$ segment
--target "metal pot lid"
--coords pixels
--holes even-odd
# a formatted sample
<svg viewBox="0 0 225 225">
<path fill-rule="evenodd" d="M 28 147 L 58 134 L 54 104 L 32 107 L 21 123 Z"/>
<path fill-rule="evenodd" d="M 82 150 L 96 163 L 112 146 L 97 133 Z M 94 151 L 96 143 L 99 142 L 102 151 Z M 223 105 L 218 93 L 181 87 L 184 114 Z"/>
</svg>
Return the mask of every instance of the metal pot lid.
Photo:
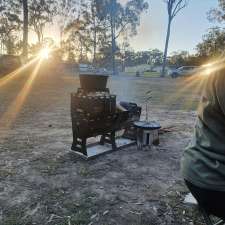
<svg viewBox="0 0 225 225">
<path fill-rule="evenodd" d="M 134 122 L 134 126 L 138 128 L 149 130 L 153 130 L 160 129 L 161 127 L 159 123 L 155 121 L 137 121 L 139 122 Z"/>
</svg>

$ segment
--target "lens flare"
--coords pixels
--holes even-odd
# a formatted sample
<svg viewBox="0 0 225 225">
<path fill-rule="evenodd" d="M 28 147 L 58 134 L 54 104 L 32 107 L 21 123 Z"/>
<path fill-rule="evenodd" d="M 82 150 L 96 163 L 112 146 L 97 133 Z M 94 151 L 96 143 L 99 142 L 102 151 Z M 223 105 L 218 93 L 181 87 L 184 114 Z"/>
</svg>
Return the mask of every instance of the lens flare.
<svg viewBox="0 0 225 225">
<path fill-rule="evenodd" d="M 202 65 L 201 70 L 201 75 L 203 75 L 207 76 L 213 73 L 216 69 L 217 67 L 213 64 L 215 63 L 210 63 Z"/>
<path fill-rule="evenodd" d="M 50 50 L 49 48 L 43 48 L 40 52 L 39 54 L 42 59 L 48 59 L 49 58 Z"/>
<path fill-rule="evenodd" d="M 198 101 L 198 97 L 194 97 L 197 94 L 200 98 L 200 95 L 205 84 L 206 83 L 209 76 L 225 68 L 225 58 L 220 58 L 215 60 L 213 60 L 199 67 L 193 75 L 187 78 L 182 78 L 182 80 L 178 79 L 177 84 L 178 85 L 179 85 L 178 89 L 175 93 L 165 97 L 162 101 L 162 104 L 168 104 L 169 102 L 169 107 L 173 108 L 173 106 L 176 102 L 181 101 L 182 103 L 182 108 L 186 109 L 193 109 L 196 104 Z M 190 95 L 190 91 L 192 95 L 193 94 L 193 98 L 191 97 L 186 97 Z"/>
<path fill-rule="evenodd" d="M 0 79 L 0 88 L 4 85 L 5 85 L 9 82 L 13 80 L 18 76 L 19 76 L 29 67 L 36 62 L 37 62 L 38 58 L 39 57 L 35 57 L 35 58 L 31 60 L 27 63 L 21 67 L 10 73 L 1 78 Z"/>
<path fill-rule="evenodd" d="M 0 125 L 2 133 L 0 133 L 0 136 L 2 139 L 7 136 L 12 124 L 14 123 L 16 119 L 18 114 L 23 106 L 27 98 L 32 87 L 34 81 L 38 73 L 42 60 L 43 59 L 39 59 L 33 71 L 22 89 L 19 93 L 16 98 L 11 104 L 8 108 L 6 112 L 1 116 L 0 121 Z"/>
</svg>

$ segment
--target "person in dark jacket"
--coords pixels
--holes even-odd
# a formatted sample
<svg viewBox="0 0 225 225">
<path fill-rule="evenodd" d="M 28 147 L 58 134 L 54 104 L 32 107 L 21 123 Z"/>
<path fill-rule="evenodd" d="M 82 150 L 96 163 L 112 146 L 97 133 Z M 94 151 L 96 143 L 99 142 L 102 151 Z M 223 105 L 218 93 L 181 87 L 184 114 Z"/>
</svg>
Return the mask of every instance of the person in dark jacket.
<svg viewBox="0 0 225 225">
<path fill-rule="evenodd" d="M 220 70 L 207 76 L 206 78 L 198 111 L 198 116 L 193 139 L 190 145 L 184 152 L 181 162 L 181 170 L 186 183 L 189 189 L 198 202 L 200 206 L 210 213 L 223 219 L 225 219 L 225 69 Z"/>
</svg>

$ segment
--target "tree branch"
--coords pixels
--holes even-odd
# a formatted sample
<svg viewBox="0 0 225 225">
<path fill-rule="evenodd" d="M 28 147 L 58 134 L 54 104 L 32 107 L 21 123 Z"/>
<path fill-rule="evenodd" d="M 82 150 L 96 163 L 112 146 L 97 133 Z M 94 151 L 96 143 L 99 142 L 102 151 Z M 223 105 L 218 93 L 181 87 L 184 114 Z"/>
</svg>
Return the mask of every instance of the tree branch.
<svg viewBox="0 0 225 225">
<path fill-rule="evenodd" d="M 125 28 L 129 23 L 130 22 L 126 22 L 122 27 L 118 33 L 115 37 L 115 39 L 117 39 L 123 31 Z"/>
<path fill-rule="evenodd" d="M 184 8 L 186 7 L 188 3 L 187 0 L 179 0 L 176 5 L 171 15 L 172 17 L 172 19 Z"/>
</svg>

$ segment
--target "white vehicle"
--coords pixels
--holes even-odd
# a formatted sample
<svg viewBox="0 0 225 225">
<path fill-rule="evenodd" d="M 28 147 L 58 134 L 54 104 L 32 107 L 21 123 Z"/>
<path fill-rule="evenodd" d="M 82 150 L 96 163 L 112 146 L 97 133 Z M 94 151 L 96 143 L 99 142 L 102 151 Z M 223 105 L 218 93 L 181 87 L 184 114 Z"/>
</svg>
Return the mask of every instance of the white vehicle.
<svg viewBox="0 0 225 225">
<path fill-rule="evenodd" d="M 180 77 L 182 76 L 186 76 L 193 75 L 198 71 L 199 67 L 195 66 L 185 66 L 181 67 L 177 69 L 171 73 L 170 74 L 171 77 L 174 78 Z"/>
</svg>

